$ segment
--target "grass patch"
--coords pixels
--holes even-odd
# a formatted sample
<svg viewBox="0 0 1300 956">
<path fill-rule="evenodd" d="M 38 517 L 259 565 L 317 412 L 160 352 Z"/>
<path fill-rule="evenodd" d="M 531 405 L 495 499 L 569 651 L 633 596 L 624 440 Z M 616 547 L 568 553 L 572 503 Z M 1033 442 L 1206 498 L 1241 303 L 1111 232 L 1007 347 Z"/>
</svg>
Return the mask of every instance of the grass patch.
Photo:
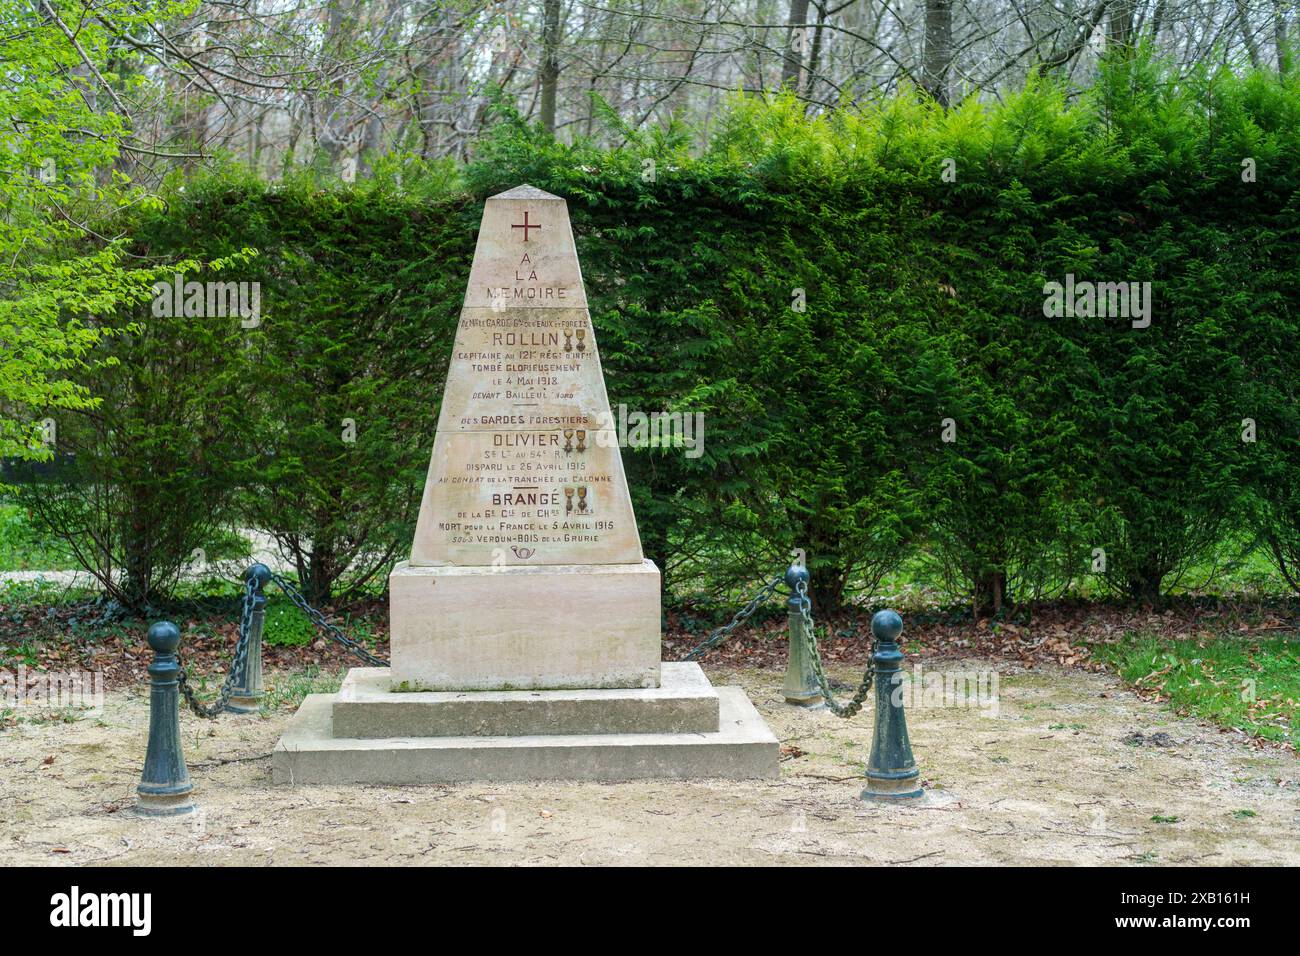
<svg viewBox="0 0 1300 956">
<path fill-rule="evenodd" d="M 11 645 L 7 643 L 0 644 L 0 667 L 13 668 L 20 666 L 33 667 L 37 666 L 40 660 L 39 649 L 30 638 Z"/>
<path fill-rule="evenodd" d="M 36 726 L 58 724 L 72 724 L 87 718 L 93 708 L 68 706 L 59 708 L 36 708 L 26 715 L 20 714 L 18 718 L 18 723 L 25 723 Z"/>
<path fill-rule="evenodd" d="M 309 618 L 301 611 L 284 595 L 276 593 L 268 597 L 263 635 L 263 642 L 270 646 L 292 647 L 309 645 L 316 639 L 316 628 Z"/>
<path fill-rule="evenodd" d="M 1249 594 L 1259 597 L 1291 597 L 1292 593 L 1290 587 L 1270 559 L 1266 549 L 1258 546 L 1255 537 L 1245 532 L 1237 532 L 1227 536 L 1200 561 L 1191 565 L 1181 575 L 1163 582 L 1170 595 L 1218 595 Z"/>
<path fill-rule="evenodd" d="M 1243 638 L 1230 635 L 1206 635 L 1180 640 L 1168 640 L 1135 633 L 1114 644 L 1096 644 L 1092 647 L 1094 658 L 1112 666 L 1123 680 L 1141 689 L 1155 691 L 1178 710 L 1273 741 L 1300 743 L 1300 640 L 1294 635 L 1269 639 Z"/>
<path fill-rule="evenodd" d="M 55 541 L 42 537 L 29 524 L 26 511 L 16 505 L 0 503 L 0 571 L 57 570 L 73 570 L 77 567 L 70 554 Z"/>
<path fill-rule="evenodd" d="M 268 683 L 268 689 L 262 701 L 261 713 L 266 716 L 282 708 L 297 708 L 309 694 L 320 693 L 330 694 L 339 691 L 343 677 L 343 671 L 323 671 L 317 667 L 313 666 L 304 670 L 276 674 Z"/>
</svg>

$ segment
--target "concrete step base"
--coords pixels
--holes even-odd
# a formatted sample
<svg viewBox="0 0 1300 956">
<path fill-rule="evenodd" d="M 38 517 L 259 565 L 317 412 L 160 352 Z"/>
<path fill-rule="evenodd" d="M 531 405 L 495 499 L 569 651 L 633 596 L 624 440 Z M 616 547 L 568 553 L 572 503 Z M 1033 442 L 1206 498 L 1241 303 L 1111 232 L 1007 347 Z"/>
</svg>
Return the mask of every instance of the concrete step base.
<svg viewBox="0 0 1300 956">
<path fill-rule="evenodd" d="M 334 737 L 333 711 L 338 695 L 308 695 L 274 750 L 272 761 L 274 782 L 289 784 L 434 784 L 474 781 L 497 782 L 559 780 L 617 781 L 660 778 L 776 779 L 779 775 L 779 743 L 740 687 L 718 687 L 719 730 L 702 733 L 642 733 L 374 738 Z"/>
<path fill-rule="evenodd" d="M 394 681 L 389 668 L 355 668 L 350 670 L 332 704 L 334 737 L 353 738 L 562 735 L 674 733 L 716 732 L 719 725 L 718 693 L 695 662 L 664 662 L 661 667 L 661 686 L 653 688 L 562 690 L 393 692 Z"/>
</svg>

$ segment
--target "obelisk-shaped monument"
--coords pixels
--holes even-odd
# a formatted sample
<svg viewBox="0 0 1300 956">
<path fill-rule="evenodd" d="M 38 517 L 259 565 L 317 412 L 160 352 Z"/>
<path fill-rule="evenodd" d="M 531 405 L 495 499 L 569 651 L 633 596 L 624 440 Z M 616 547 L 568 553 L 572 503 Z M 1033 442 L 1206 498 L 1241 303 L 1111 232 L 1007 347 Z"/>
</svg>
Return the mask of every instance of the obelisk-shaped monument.
<svg viewBox="0 0 1300 956">
<path fill-rule="evenodd" d="M 660 662 L 660 573 L 643 557 L 613 424 L 565 201 L 526 185 L 487 199 L 444 394 L 411 560 L 397 565 L 391 576 L 391 667 L 352 667 L 336 694 L 308 694 L 273 751 L 273 778 L 280 783 L 432 784 L 471 780 L 611 780 L 712 777 L 743 779 L 779 777 L 780 744 L 739 687 L 714 688 L 697 662 Z"/>
<path fill-rule="evenodd" d="M 565 200 L 525 185 L 487 199 L 450 365 L 410 561 L 398 565 L 391 576 L 392 684 L 398 690 L 488 690 L 649 687 L 659 685 L 660 631 L 659 571 L 643 555 L 619 450 Z"/>
</svg>

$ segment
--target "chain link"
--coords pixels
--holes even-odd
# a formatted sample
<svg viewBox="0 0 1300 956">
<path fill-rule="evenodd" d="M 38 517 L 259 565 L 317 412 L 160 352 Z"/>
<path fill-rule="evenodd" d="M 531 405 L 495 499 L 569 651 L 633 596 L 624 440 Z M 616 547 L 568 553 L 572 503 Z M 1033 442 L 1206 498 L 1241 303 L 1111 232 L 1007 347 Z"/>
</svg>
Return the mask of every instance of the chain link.
<svg viewBox="0 0 1300 956">
<path fill-rule="evenodd" d="M 851 718 L 860 712 L 871 691 L 874 680 L 874 664 L 875 640 L 873 635 L 868 664 L 861 683 L 848 704 L 841 704 L 834 696 L 824 670 L 816 640 L 810 600 L 807 594 L 807 582 L 799 580 L 796 587 L 802 622 L 803 639 L 810 658 L 812 668 L 821 692 L 829 710 L 838 717 Z"/>
<path fill-rule="evenodd" d="M 250 640 L 252 617 L 258 594 L 257 578 L 251 575 L 247 581 L 239 628 L 239 637 L 233 661 L 216 700 L 204 705 L 188 682 L 183 663 L 178 657 L 180 668 L 178 683 L 180 692 L 193 712 L 204 719 L 214 719 L 225 710 L 237 679 L 244 671 Z M 389 662 L 370 653 L 356 641 L 349 638 L 318 611 L 310 605 L 296 587 L 279 575 L 272 574 L 271 579 L 297 608 L 303 611 L 318 629 L 368 663 L 387 668 Z"/>
<path fill-rule="evenodd" d="M 257 595 L 257 580 L 251 574 L 247 582 L 239 628 L 239 637 L 233 661 L 215 703 L 204 705 L 189 684 L 183 662 L 178 655 L 177 661 L 179 668 L 178 687 L 193 712 L 200 717 L 213 720 L 225 710 L 234 687 L 234 682 L 243 672 L 249 645 L 252 617 Z"/>
<path fill-rule="evenodd" d="M 389 662 L 367 651 L 360 643 L 349 638 L 337 627 L 328 621 L 322 613 L 311 606 L 297 588 L 279 575 L 273 573 L 270 578 L 294 604 L 307 615 L 314 625 L 332 639 L 371 665 L 381 667 L 389 667 Z"/>
<path fill-rule="evenodd" d="M 722 643 L 763 604 L 769 599 L 784 579 L 784 572 L 781 572 L 758 590 L 745 606 L 738 611 L 729 623 L 717 628 L 702 642 L 694 648 L 684 657 L 682 661 L 693 661 Z"/>
<path fill-rule="evenodd" d="M 217 699 L 211 705 L 203 705 L 190 685 L 182 662 L 178 681 L 180 691 L 194 713 L 203 718 L 213 719 L 225 710 L 237 675 L 242 674 L 248 650 L 252 617 L 257 595 L 257 579 L 251 575 L 246 584 L 235 656 Z M 860 712 L 873 687 L 874 671 L 870 663 L 858 688 L 848 704 L 841 704 L 834 696 L 824 670 L 815 636 L 815 627 L 805 581 L 799 580 L 796 588 L 802 623 L 801 631 L 821 693 L 828 707 L 838 717 L 851 718 Z M 319 611 L 312 607 L 297 588 L 277 573 L 270 578 L 297 608 L 303 611 L 319 630 L 369 664 L 381 667 L 389 667 L 389 662 L 369 652 L 358 642 L 348 637 Z M 728 623 L 715 629 L 707 638 L 685 655 L 683 661 L 694 661 L 723 643 L 771 597 L 785 578 L 782 571 L 761 587 Z M 874 636 L 871 651 L 875 650 Z"/>
</svg>

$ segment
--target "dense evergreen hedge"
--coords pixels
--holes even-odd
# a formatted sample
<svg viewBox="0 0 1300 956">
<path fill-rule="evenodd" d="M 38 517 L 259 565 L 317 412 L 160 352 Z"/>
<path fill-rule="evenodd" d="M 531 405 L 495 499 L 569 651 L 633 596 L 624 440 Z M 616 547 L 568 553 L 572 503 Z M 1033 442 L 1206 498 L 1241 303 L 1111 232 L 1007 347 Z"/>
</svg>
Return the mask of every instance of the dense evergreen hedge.
<svg viewBox="0 0 1300 956">
<path fill-rule="evenodd" d="M 1300 559 L 1300 343 L 1300 92 L 1294 79 L 1221 74 L 1173 85 L 1141 59 L 1110 66 L 1091 98 L 1068 104 L 1055 88 L 1035 86 L 997 106 L 967 103 L 947 113 L 908 95 L 880 103 L 878 110 L 807 118 L 794 100 L 738 100 L 704 156 L 692 156 L 674 131 L 628 136 L 621 150 L 555 145 L 509 116 L 458 176 L 413 168 L 355 189 L 297 182 L 271 187 L 229 173 L 188 184 L 163 213 L 137 216 L 131 227 L 142 255 L 207 260 L 253 246 L 259 254 L 230 274 L 263 281 L 265 322 L 219 363 L 256 388 L 245 415 L 253 442 L 222 464 L 244 489 L 243 518 L 295 542 L 325 591 L 347 570 L 363 579 L 408 539 L 483 197 L 525 181 L 568 198 L 613 405 L 706 414 L 705 454 L 693 460 L 670 448 L 625 451 L 646 550 L 675 580 L 735 585 L 780 562 L 792 546 L 808 549 L 818 602 L 873 584 L 911 548 L 920 547 L 982 606 L 1031 598 L 1095 573 L 1121 593 L 1151 599 L 1232 533 L 1255 528 L 1289 569 Z M 1048 283 L 1151 283 L 1150 319 L 1045 314 Z M 339 445 L 340 419 L 357 420 L 358 446 Z M 120 361 L 136 362 L 131 343 L 117 343 Z M 170 380 L 169 388 L 205 391 L 188 380 Z M 174 347 L 192 347 L 182 322 Z"/>
</svg>

